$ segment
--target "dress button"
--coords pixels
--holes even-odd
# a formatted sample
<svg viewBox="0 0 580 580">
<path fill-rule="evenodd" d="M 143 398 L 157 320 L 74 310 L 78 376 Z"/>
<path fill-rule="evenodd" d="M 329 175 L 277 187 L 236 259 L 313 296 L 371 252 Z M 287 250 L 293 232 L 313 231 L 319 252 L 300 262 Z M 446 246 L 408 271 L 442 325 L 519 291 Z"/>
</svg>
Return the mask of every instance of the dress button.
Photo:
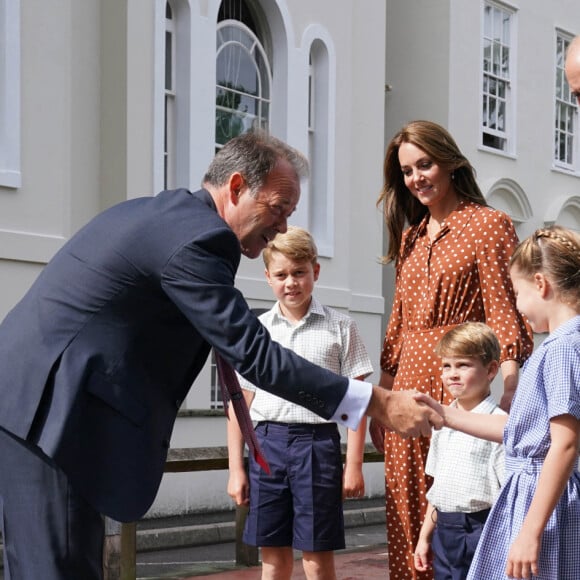
<svg viewBox="0 0 580 580">
<path fill-rule="evenodd" d="M 347 421 L 348 419 L 348 415 L 343 413 L 341 416 L 341 420 L 343 421 Z"/>
</svg>

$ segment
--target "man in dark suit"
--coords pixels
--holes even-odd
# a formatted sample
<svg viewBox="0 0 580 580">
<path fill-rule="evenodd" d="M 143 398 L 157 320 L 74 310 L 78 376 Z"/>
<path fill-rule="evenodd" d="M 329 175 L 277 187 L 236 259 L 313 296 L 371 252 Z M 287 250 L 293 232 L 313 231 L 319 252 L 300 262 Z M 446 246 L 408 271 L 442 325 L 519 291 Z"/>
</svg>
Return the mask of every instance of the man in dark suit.
<svg viewBox="0 0 580 580">
<path fill-rule="evenodd" d="M 307 162 L 298 152 L 276 139 L 260 134 L 246 134 L 229 142 L 214 158 L 203 181 L 204 189 L 194 193 L 183 189 L 123 202 L 97 216 L 68 241 L 43 270 L 26 295 L 7 316 L 0 327 L 0 507 L 5 547 L 5 574 L 12 580 L 87 580 L 102 578 L 103 513 L 119 521 L 136 520 L 148 510 L 158 489 L 177 411 L 213 346 L 242 376 L 264 389 L 354 428 L 365 413 L 406 435 L 425 434 L 443 422 L 423 397 L 415 398 L 407 393 L 392 393 L 366 383 L 351 381 L 314 366 L 272 341 L 233 284 L 242 253 L 254 259 L 278 232 L 283 232 L 300 196 L 300 179 L 307 172 Z"/>
</svg>

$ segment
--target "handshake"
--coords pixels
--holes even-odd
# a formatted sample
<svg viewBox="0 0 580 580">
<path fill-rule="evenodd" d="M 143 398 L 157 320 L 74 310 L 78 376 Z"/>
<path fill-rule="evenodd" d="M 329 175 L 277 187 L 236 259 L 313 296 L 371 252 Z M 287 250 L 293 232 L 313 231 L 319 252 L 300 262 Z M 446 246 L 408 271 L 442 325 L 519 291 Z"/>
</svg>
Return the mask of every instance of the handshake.
<svg viewBox="0 0 580 580">
<path fill-rule="evenodd" d="M 403 437 L 430 436 L 432 428 L 441 429 L 445 423 L 444 410 L 443 406 L 427 395 L 413 391 L 393 391 L 373 385 L 373 390 L 366 414 L 371 417 L 370 434 L 374 445 L 379 451 L 383 451 L 383 441 L 384 429 L 395 431 Z"/>
</svg>

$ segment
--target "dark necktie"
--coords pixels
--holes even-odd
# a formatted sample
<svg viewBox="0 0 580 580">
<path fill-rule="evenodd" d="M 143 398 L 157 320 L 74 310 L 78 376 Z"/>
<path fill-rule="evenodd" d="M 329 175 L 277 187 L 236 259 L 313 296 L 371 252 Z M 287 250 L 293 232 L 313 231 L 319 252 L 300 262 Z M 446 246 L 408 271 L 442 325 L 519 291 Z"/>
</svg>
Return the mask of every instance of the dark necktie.
<svg viewBox="0 0 580 580">
<path fill-rule="evenodd" d="M 232 403 L 236 417 L 245 441 L 256 462 L 262 467 L 266 473 L 270 474 L 270 468 L 261 450 L 257 440 L 246 402 L 234 370 L 221 356 L 218 352 L 214 350 L 216 365 L 222 394 L 222 398 L 226 411 L 226 416 L 228 413 L 228 399 Z"/>
</svg>

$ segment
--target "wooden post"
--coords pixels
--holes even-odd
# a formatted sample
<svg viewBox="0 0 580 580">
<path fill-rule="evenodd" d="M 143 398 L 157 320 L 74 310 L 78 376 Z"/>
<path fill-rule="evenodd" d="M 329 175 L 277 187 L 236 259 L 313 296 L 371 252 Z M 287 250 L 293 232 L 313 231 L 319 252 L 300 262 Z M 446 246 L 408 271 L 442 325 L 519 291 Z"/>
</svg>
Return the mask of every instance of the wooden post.
<svg viewBox="0 0 580 580">
<path fill-rule="evenodd" d="M 235 533 L 236 559 L 236 564 L 247 566 L 257 566 L 259 563 L 259 551 L 258 547 L 245 544 L 242 539 L 245 522 L 249 508 L 246 506 L 236 506 Z"/>
<path fill-rule="evenodd" d="M 105 518 L 105 538 L 103 558 L 103 570 L 104 580 L 136 580 L 136 523 L 130 523 L 122 524 L 109 518 Z"/>
</svg>

